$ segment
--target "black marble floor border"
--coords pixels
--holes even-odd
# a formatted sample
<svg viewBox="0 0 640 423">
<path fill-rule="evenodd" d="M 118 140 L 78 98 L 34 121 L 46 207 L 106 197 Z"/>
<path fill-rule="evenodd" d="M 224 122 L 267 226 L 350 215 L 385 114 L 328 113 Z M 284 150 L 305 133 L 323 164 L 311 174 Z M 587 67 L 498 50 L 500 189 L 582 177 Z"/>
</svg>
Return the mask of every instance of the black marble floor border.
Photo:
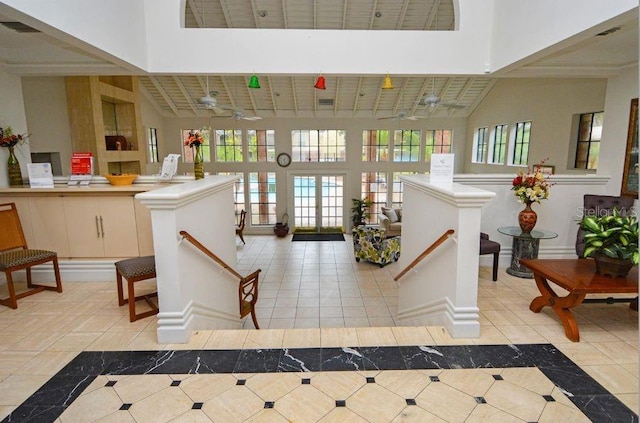
<svg viewBox="0 0 640 423">
<path fill-rule="evenodd" d="M 536 367 L 544 374 L 593 422 L 610 422 L 615 421 L 638 422 L 638 416 L 579 367 L 551 344 L 511 344 L 507 345 L 362 347 L 340 348 L 311 348 L 232 350 L 195 350 L 82 352 L 7 417 L 2 422 L 54 422 L 98 375 L 191 374 L 306 372 L 338 371 L 444 369 Z"/>
</svg>

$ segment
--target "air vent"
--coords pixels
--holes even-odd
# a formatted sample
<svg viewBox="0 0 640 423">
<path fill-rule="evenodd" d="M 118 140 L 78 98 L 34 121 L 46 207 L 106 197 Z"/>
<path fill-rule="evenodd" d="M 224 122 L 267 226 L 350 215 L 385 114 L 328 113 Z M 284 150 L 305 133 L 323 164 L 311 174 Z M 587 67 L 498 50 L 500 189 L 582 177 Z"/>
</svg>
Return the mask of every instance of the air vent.
<svg viewBox="0 0 640 423">
<path fill-rule="evenodd" d="M 0 22 L 0 24 L 8 28 L 20 33 L 38 33 L 42 31 L 40 31 L 23 23 L 19 22 Z"/>
<path fill-rule="evenodd" d="M 618 31 L 622 28 L 620 27 L 614 27 L 599 33 L 595 35 L 598 36 L 606 36 Z"/>
<path fill-rule="evenodd" d="M 333 106 L 334 104 L 334 99 L 318 99 L 318 105 L 321 106 Z"/>
</svg>

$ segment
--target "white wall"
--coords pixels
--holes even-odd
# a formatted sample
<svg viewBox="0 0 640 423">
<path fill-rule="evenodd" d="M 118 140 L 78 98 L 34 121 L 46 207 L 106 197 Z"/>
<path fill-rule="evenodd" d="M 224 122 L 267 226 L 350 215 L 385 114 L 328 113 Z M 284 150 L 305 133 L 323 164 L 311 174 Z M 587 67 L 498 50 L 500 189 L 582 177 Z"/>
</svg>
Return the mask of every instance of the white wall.
<svg viewBox="0 0 640 423">
<path fill-rule="evenodd" d="M 630 105 L 631 99 L 639 97 L 638 66 L 635 66 L 608 80 L 605 104 L 604 124 L 599 159 L 598 173 L 612 175 L 606 190 L 608 195 L 620 195 L 622 176 L 624 164 L 629 121 Z"/>
<path fill-rule="evenodd" d="M 0 91 L 3 101 L 0 101 L 0 127 L 4 127 L 11 126 L 14 133 L 19 134 L 28 133 L 27 122 L 25 111 L 21 81 L 20 77 L 10 74 L 5 71 L 4 67 L 0 66 Z M 21 165 L 23 180 L 27 175 L 27 164 L 31 162 L 29 144 L 25 143 L 15 149 L 16 155 Z M 8 150 L 5 148 L 0 148 L 0 186 L 4 187 L 8 186 L 8 177 L 7 166 Z"/>
<path fill-rule="evenodd" d="M 72 153 L 71 138 L 67 108 L 65 82 L 63 77 L 23 77 L 22 82 L 26 118 L 29 123 L 30 141 L 31 152 L 37 153 L 54 152 L 60 153 L 60 158 L 63 175 L 68 175 L 70 171 L 70 161 Z"/>
<path fill-rule="evenodd" d="M 533 165 L 548 157 L 547 164 L 556 166 L 556 173 L 586 173 L 566 168 L 570 155 L 570 144 L 573 115 L 605 110 L 605 97 L 607 93 L 607 80 L 603 79 L 500 79 L 468 119 L 467 125 L 465 173 L 516 173 L 520 168 L 505 165 L 471 164 L 474 131 L 480 127 L 488 127 L 490 132 L 495 125 L 508 124 L 511 131 L 519 121 L 532 121 L 530 147 L 528 164 Z M 605 113 L 605 127 L 610 124 Z"/>
</svg>

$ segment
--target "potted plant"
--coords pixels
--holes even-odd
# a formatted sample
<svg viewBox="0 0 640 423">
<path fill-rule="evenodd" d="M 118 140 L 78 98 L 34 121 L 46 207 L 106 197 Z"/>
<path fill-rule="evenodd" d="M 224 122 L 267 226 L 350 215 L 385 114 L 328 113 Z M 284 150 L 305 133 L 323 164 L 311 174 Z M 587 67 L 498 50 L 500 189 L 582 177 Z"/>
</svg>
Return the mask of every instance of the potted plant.
<svg viewBox="0 0 640 423">
<path fill-rule="evenodd" d="M 352 213 L 352 219 L 354 227 L 365 224 L 365 220 L 369 215 L 368 208 L 374 203 L 366 197 L 364 199 L 352 198 L 352 204 L 353 204 L 351 209 Z"/>
<path fill-rule="evenodd" d="M 580 223 L 581 227 L 585 232 L 585 244 L 584 257 L 593 257 L 596 263 L 596 269 L 597 273 L 620 277 L 626 276 L 631 268 L 639 263 L 638 240 L 638 220 L 631 214 L 622 215 L 615 207 L 612 214 L 600 216 L 585 216 Z"/>
</svg>

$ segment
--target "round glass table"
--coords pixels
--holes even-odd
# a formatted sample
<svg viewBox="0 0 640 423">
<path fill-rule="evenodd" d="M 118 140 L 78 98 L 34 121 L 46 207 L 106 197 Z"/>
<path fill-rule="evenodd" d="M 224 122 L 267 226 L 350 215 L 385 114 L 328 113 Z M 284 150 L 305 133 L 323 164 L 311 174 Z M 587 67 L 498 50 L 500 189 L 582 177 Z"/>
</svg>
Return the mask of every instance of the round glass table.
<svg viewBox="0 0 640 423">
<path fill-rule="evenodd" d="M 512 246 L 512 253 L 510 267 L 506 269 L 506 272 L 511 275 L 523 278 L 533 278 L 533 272 L 526 267 L 520 264 L 520 259 L 534 259 L 538 257 L 539 243 L 541 239 L 551 239 L 555 238 L 559 235 L 551 231 L 540 229 L 535 229 L 528 233 L 523 233 L 520 227 L 511 226 L 507 227 L 501 227 L 497 229 L 499 233 L 513 237 Z"/>
</svg>

